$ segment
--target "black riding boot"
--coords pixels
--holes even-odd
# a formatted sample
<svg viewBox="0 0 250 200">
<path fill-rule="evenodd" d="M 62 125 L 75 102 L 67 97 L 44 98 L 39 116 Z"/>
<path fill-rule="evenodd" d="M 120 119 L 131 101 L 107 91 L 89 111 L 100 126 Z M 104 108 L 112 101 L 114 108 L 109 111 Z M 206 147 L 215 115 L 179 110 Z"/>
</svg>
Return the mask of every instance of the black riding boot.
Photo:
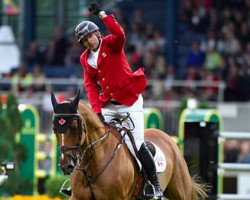
<svg viewBox="0 0 250 200">
<path fill-rule="evenodd" d="M 71 196 L 71 191 L 72 193 L 71 188 L 71 187 L 67 188 L 64 188 L 60 190 L 60 192 L 68 196 Z"/>
<path fill-rule="evenodd" d="M 153 157 L 152 156 L 149 150 L 146 146 L 145 143 L 143 143 L 140 148 L 139 152 L 143 169 L 144 169 L 147 175 L 149 180 L 154 187 L 155 191 L 155 194 L 146 194 L 146 196 L 157 199 L 161 199 L 163 197 L 163 193 L 160 187 L 160 186 L 157 175 L 156 174 L 156 168 Z"/>
</svg>

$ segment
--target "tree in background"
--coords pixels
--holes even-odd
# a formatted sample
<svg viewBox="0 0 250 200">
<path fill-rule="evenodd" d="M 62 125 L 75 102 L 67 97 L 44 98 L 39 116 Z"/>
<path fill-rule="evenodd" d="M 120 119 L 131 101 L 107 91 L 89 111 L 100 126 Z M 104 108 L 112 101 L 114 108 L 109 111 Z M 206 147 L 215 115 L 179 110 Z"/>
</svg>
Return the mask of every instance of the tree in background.
<svg viewBox="0 0 250 200">
<path fill-rule="evenodd" d="M 19 166 L 21 162 L 27 160 L 27 155 L 26 150 L 24 145 L 18 143 L 16 139 L 21 130 L 22 126 L 22 119 L 21 114 L 18 109 L 18 103 L 14 94 L 12 93 L 8 93 L 7 100 L 6 104 L 3 104 L 0 100 L 0 162 L 6 161 L 10 161 L 15 163 L 15 170 L 8 173 L 9 177 L 7 182 L 0 187 L 0 192 L 9 195 L 17 194 L 22 194 L 22 188 L 25 184 L 25 187 L 32 187 L 32 183 L 28 180 L 21 180 L 19 174 L 20 174 L 19 170 Z"/>
</svg>

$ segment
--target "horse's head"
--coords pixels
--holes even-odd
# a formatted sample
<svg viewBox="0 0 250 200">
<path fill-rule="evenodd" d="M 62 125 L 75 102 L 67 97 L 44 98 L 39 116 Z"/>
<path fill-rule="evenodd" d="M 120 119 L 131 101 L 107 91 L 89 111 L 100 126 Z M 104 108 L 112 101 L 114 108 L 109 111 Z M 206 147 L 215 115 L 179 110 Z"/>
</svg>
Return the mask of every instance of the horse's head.
<svg viewBox="0 0 250 200">
<path fill-rule="evenodd" d="M 59 145 L 60 151 L 60 157 L 59 166 L 61 170 L 62 170 L 64 174 L 71 174 L 76 164 L 77 158 L 77 152 L 79 148 L 81 140 L 82 134 L 82 127 L 80 118 L 77 110 L 80 96 L 79 97 L 80 90 L 76 97 L 72 100 L 65 101 L 61 103 L 58 103 L 55 97 L 54 93 L 51 93 L 51 99 L 54 111 L 53 128 L 54 132 L 56 135 L 57 141 Z"/>
</svg>

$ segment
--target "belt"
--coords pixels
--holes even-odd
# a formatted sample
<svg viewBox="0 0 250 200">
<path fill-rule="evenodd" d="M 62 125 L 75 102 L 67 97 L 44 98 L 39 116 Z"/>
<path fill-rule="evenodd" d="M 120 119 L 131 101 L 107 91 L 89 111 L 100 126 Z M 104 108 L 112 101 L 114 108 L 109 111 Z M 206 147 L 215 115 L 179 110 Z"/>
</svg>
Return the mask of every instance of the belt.
<svg viewBox="0 0 250 200">
<path fill-rule="evenodd" d="M 119 102 L 114 100 L 110 100 L 110 103 L 116 105 L 123 105 Z"/>
</svg>

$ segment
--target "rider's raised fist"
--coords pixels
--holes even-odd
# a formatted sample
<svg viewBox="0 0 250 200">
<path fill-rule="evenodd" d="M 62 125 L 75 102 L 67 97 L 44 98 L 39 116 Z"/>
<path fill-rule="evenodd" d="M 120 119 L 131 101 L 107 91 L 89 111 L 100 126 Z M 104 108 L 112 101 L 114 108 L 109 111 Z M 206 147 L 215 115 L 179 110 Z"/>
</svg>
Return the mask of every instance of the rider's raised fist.
<svg viewBox="0 0 250 200">
<path fill-rule="evenodd" d="M 89 4 L 89 8 L 88 8 L 90 12 L 94 14 L 94 15 L 98 15 L 100 11 L 101 11 L 99 6 L 98 3 L 94 2 L 90 2 Z"/>
</svg>

